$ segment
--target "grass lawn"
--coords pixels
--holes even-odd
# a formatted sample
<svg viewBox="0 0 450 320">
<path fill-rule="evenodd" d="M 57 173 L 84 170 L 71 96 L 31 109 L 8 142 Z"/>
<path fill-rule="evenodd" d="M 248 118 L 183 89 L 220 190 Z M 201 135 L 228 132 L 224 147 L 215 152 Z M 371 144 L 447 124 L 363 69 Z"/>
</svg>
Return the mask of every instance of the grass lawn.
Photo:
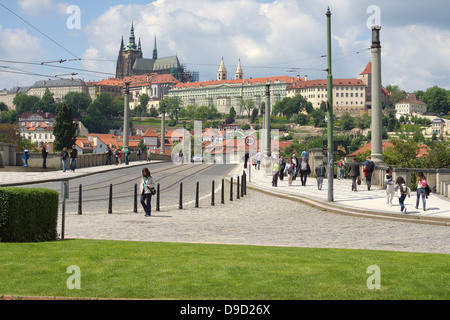
<svg viewBox="0 0 450 320">
<path fill-rule="evenodd" d="M 166 243 L 80 240 L 66 240 L 57 242 L 35 243 L 0 243 L 0 295 L 61 297 L 154 299 L 197 300 L 214 299 L 235 300 L 367 299 L 450 299 L 449 255 L 360 250 L 300 248 Z M 368 290 L 367 280 L 372 274 L 366 271 L 371 264 L 380 267 L 380 289 Z M 73 265 L 80 267 L 81 288 L 69 290 L 66 281 L 73 275 L 67 272 L 67 268 Z"/>
</svg>

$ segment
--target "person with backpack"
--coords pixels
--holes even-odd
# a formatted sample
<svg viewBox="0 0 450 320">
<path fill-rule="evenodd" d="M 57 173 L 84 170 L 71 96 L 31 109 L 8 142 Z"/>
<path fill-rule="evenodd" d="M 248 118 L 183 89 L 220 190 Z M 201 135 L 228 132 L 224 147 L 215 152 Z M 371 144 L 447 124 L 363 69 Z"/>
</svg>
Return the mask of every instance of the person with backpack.
<svg viewBox="0 0 450 320">
<path fill-rule="evenodd" d="M 417 179 L 417 196 L 415 209 L 418 209 L 420 196 L 422 196 L 423 210 L 424 211 L 426 211 L 426 192 L 425 188 L 427 187 L 427 181 L 423 173 L 424 172 L 418 172 Z"/>
<path fill-rule="evenodd" d="M 364 167 L 366 174 L 366 178 L 367 190 L 370 191 L 371 184 L 371 180 L 374 172 L 375 166 L 374 162 L 372 161 L 370 156 L 369 155 L 366 159 L 366 160 L 364 163 Z"/>
<path fill-rule="evenodd" d="M 287 163 L 284 170 L 284 175 L 285 173 L 288 177 L 288 185 L 290 186 L 292 185 L 293 175 L 295 167 L 292 162 L 291 158 L 290 157 L 287 161 Z"/>
<path fill-rule="evenodd" d="M 339 175 L 338 180 L 344 179 L 345 167 L 345 162 L 344 157 L 341 157 L 340 161 L 338 163 Z"/>
<path fill-rule="evenodd" d="M 399 176 L 396 181 L 396 187 L 398 191 L 399 204 L 400 204 L 401 209 L 401 213 L 405 213 L 406 215 L 407 210 L 404 204 L 404 199 L 405 201 L 406 196 L 410 197 L 410 188 L 406 186 L 406 185 L 405 181 L 403 177 Z"/>
</svg>

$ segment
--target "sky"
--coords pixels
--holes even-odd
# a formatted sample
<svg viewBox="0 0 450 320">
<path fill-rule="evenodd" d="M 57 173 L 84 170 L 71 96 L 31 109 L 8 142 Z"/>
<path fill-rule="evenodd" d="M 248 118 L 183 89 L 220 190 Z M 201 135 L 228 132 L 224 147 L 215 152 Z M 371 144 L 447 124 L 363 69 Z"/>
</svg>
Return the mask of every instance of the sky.
<svg viewBox="0 0 450 320">
<path fill-rule="evenodd" d="M 450 5 L 448 0 L 411 1 L 407 0 L 172 0 L 101 1 L 51 0 L 0 0 L 0 89 L 32 85 L 35 81 L 58 77 L 83 79 L 87 81 L 106 79 L 114 76 L 122 36 L 127 44 L 132 22 L 134 26 L 136 38 L 141 40 L 144 58 L 151 58 L 155 35 L 157 40 L 158 57 L 175 56 L 190 70 L 199 72 L 201 81 L 215 80 L 222 57 L 229 77 L 233 77 L 240 59 L 245 78 L 277 76 L 307 77 L 311 79 L 326 79 L 327 57 L 327 7 L 331 12 L 332 78 L 358 78 L 371 58 L 371 26 L 381 25 L 382 85 L 398 85 L 400 89 L 410 92 L 427 89 L 435 85 L 450 90 L 450 24 L 448 20 Z"/>
</svg>

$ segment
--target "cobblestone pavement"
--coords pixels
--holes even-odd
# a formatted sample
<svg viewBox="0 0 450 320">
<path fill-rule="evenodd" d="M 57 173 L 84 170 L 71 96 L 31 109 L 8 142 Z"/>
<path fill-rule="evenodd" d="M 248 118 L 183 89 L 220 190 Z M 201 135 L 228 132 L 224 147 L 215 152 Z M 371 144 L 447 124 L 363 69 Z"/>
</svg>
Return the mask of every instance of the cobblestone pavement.
<svg viewBox="0 0 450 320">
<path fill-rule="evenodd" d="M 231 202 L 227 198 L 224 205 L 216 199 L 216 205 L 212 207 L 208 199 L 203 199 L 198 209 L 192 204 L 183 209 L 164 208 L 159 212 L 153 212 L 151 217 L 144 217 L 141 207 L 138 213 L 125 211 L 109 214 L 92 212 L 81 215 L 67 212 L 65 222 L 65 238 L 169 242 L 211 243 L 274 246 L 308 247 L 362 249 L 385 250 L 450 254 L 448 242 L 450 235 L 450 227 L 398 222 L 346 216 L 325 212 L 297 202 L 268 195 L 255 191 L 249 191 L 247 195 Z"/>
</svg>

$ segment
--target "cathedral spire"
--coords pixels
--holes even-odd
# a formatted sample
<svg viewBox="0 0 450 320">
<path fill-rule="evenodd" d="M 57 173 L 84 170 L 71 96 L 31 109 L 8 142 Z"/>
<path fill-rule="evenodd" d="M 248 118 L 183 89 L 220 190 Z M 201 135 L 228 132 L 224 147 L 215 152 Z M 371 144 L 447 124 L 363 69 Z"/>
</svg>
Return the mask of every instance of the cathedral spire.
<svg viewBox="0 0 450 320">
<path fill-rule="evenodd" d="M 153 60 L 157 60 L 158 56 L 157 51 L 156 34 L 155 33 L 154 42 L 153 57 L 152 56 Z"/>
</svg>

